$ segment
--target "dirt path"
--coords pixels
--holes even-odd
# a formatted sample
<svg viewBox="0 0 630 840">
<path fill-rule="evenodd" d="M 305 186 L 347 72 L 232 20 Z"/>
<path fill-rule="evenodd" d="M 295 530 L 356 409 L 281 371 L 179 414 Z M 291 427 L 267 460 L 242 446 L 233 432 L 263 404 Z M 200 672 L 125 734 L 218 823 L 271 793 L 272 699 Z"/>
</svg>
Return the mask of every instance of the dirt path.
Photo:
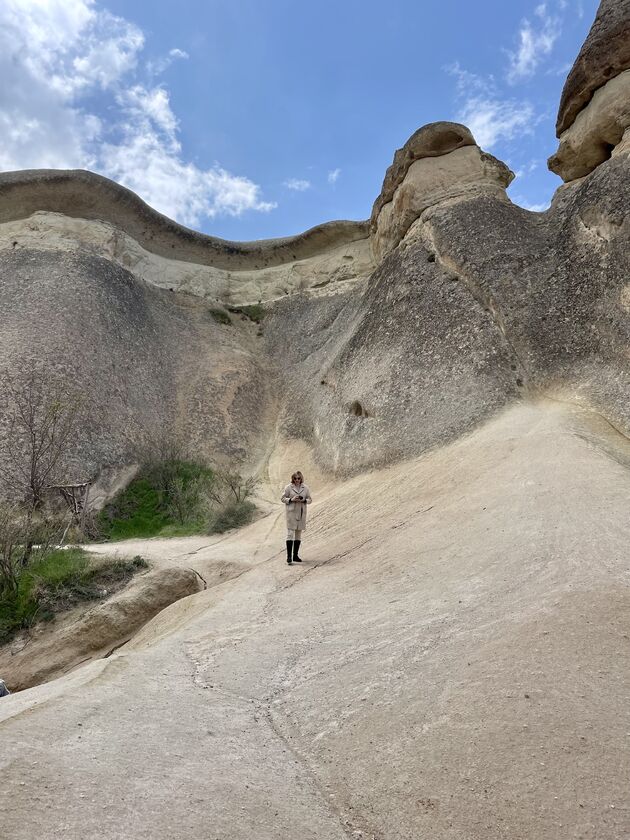
<svg viewBox="0 0 630 840">
<path fill-rule="evenodd" d="M 144 556 L 198 564 L 205 571 L 221 563 L 243 563 L 243 574 L 168 607 L 119 652 L 59 680 L 0 701 L 0 823 L 11 838 L 153 838 L 165 835 L 182 840 L 316 838 L 515 840 L 574 838 L 621 840 L 630 836 L 630 721 L 628 512 L 630 500 L 630 445 L 595 416 L 550 404 L 516 407 L 466 439 L 416 461 L 358 477 L 341 485 L 311 483 L 316 494 L 301 567 L 287 567 L 282 556 L 283 527 L 278 512 L 223 540 L 154 541 L 137 549 Z"/>
</svg>

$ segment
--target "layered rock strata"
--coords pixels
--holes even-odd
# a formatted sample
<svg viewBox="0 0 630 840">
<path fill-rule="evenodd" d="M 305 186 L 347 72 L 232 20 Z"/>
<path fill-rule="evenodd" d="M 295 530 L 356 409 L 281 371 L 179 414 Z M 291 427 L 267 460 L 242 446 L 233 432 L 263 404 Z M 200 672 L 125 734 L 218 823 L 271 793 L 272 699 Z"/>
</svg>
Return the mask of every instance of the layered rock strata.
<svg viewBox="0 0 630 840">
<path fill-rule="evenodd" d="M 243 459 L 248 453 L 263 452 L 276 433 L 310 441 L 324 466 L 345 473 L 415 455 L 467 432 L 488 415 L 523 396 L 550 395 L 598 411 L 624 434 L 630 433 L 628 348 L 630 304 L 627 207 L 630 201 L 629 143 L 622 138 L 628 118 L 623 34 L 628 24 L 628 2 L 614 6 L 606 1 L 566 87 L 559 124 L 564 131 L 558 161 L 573 185 L 560 191 L 547 214 L 533 214 L 510 203 L 505 191 L 513 176 L 508 167 L 479 148 L 467 127 L 445 122 L 422 127 L 396 153 L 368 222 L 333 222 L 292 238 L 256 243 L 230 243 L 190 231 L 157 214 L 127 190 L 89 173 L 26 172 L 0 175 L 0 350 L 14 371 L 35 354 L 79 384 L 91 400 L 93 421 L 89 436 L 92 468 L 128 461 L 139 444 L 165 430 L 185 431 L 207 456 Z M 263 328 L 235 319 L 222 327 L 213 320 L 210 308 L 217 303 L 265 303 Z M 605 43 L 611 43 L 613 55 L 606 64 Z M 611 132 L 602 134 L 605 115 Z"/>
<path fill-rule="evenodd" d="M 394 159 L 386 174 L 381 192 L 374 204 L 370 222 L 372 248 L 376 261 L 380 261 L 396 247 L 414 221 L 430 206 L 481 192 L 489 193 L 505 198 L 505 190 L 515 175 L 504 164 L 478 148 L 471 133 L 465 126 L 456 123 L 440 122 L 421 127 L 395 154 Z"/>
</svg>

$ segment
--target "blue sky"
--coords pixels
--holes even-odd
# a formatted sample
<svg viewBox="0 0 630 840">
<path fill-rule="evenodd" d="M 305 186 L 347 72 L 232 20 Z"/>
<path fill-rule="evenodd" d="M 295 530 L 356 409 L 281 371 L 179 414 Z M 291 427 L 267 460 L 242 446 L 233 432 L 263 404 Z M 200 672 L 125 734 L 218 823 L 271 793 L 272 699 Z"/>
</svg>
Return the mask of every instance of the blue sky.
<svg viewBox="0 0 630 840">
<path fill-rule="evenodd" d="M 467 123 L 481 146 L 509 164 L 519 174 L 509 193 L 518 204 L 538 210 L 546 206 L 560 180 L 546 170 L 546 159 L 556 148 L 554 127 L 559 97 L 566 75 L 590 27 L 598 5 L 597 0 L 548 0 L 544 2 L 484 0 L 388 0 L 320 0 L 316 3 L 271 0 L 0 0 L 0 170 L 46 167 L 93 169 L 126 184 L 159 210 L 189 226 L 225 238 L 244 240 L 293 234 L 326 220 L 367 218 L 393 154 L 420 125 L 445 118 Z"/>
</svg>

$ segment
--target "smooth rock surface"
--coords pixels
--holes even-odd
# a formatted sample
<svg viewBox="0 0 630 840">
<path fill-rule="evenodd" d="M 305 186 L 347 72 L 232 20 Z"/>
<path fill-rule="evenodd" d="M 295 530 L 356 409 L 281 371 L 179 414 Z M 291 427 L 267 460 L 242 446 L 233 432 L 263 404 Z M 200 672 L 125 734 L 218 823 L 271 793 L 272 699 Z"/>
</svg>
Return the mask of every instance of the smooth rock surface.
<svg viewBox="0 0 630 840">
<path fill-rule="evenodd" d="M 367 237 L 332 244 L 311 256 L 291 260 L 264 268 L 240 268 L 236 270 L 181 259 L 178 251 L 174 251 L 167 257 L 153 251 L 151 242 L 146 249 L 115 223 L 94 219 L 82 219 L 41 210 L 26 218 L 0 223 L 0 251 L 13 252 L 26 248 L 40 251 L 67 252 L 85 249 L 120 266 L 144 282 L 172 291 L 189 294 L 230 305 L 251 304 L 274 299 L 305 289 L 327 288 L 329 292 L 335 289 L 336 284 L 364 280 L 374 268 Z"/>
<path fill-rule="evenodd" d="M 384 196 L 388 194 L 387 177 L 380 197 L 375 205 L 372 218 L 371 241 L 375 260 L 379 262 L 398 245 L 411 225 L 427 208 L 440 203 L 469 197 L 474 194 L 491 193 L 500 199 L 505 197 L 505 190 L 514 176 L 507 166 L 492 156 L 483 152 L 475 145 L 466 145 L 441 155 L 422 157 L 411 162 L 403 175 L 401 164 L 394 164 L 400 171 L 400 177 L 389 202 L 382 203 Z M 380 203 L 380 210 L 376 210 Z"/>
<path fill-rule="evenodd" d="M 70 840 L 143 840 L 167 834 L 175 840 L 379 837 L 487 840 L 510 838 L 626 840 L 630 829 L 629 773 L 628 562 L 629 443 L 597 415 L 549 401 L 513 408 L 463 440 L 421 458 L 344 482 L 310 480 L 315 499 L 302 569 L 284 564 L 282 510 L 196 554 L 196 562 L 249 554 L 255 565 L 236 579 L 178 602 L 163 612 L 128 646 L 55 682 L 4 698 L 0 704 L 0 815 L 4 832 L 16 840 L 64 836 Z M 291 448 L 273 470 L 276 487 L 296 462 Z"/>
</svg>

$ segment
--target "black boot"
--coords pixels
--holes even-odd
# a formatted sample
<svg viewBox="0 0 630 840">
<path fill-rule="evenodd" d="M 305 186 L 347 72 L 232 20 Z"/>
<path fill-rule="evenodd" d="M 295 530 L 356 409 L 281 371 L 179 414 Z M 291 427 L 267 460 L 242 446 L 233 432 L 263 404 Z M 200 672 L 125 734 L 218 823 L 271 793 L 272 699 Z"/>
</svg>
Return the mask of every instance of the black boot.
<svg viewBox="0 0 630 840">
<path fill-rule="evenodd" d="M 300 559 L 298 555 L 300 544 L 301 544 L 301 540 L 295 540 L 293 543 L 293 562 L 297 562 L 301 563 L 302 562 L 301 557 Z"/>
<path fill-rule="evenodd" d="M 287 562 L 290 566 L 292 563 L 292 554 L 293 540 L 287 540 L 286 542 L 287 558 Z"/>
</svg>

